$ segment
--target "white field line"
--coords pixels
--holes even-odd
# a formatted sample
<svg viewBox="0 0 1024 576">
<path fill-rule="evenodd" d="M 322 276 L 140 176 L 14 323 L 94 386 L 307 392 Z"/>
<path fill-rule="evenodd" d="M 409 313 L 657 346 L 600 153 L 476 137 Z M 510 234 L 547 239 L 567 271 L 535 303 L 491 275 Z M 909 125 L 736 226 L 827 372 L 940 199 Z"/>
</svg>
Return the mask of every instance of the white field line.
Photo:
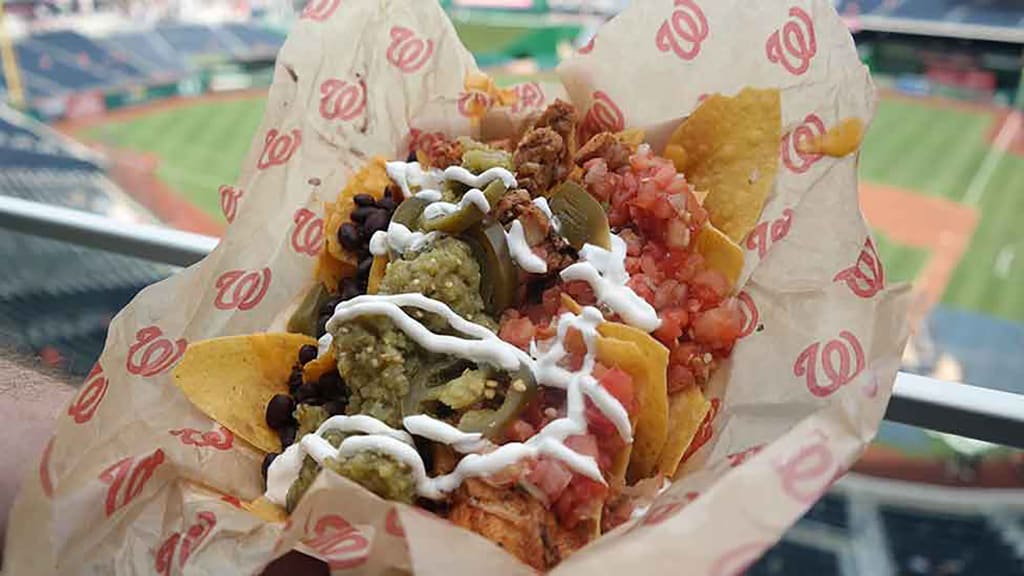
<svg viewBox="0 0 1024 576">
<path fill-rule="evenodd" d="M 1010 143 L 1020 129 L 1024 116 L 1018 112 L 1011 112 L 1006 118 L 992 145 L 991 149 L 986 155 L 979 170 L 972 179 L 961 202 L 966 205 L 974 207 L 978 206 L 999 162 L 1003 158 Z"/>
</svg>

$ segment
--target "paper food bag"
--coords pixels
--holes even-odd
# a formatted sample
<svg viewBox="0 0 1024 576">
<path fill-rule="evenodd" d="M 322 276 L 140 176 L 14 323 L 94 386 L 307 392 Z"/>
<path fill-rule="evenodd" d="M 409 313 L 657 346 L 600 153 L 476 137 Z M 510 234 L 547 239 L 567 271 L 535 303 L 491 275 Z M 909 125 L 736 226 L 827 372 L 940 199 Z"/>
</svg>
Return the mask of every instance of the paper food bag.
<svg viewBox="0 0 1024 576">
<path fill-rule="evenodd" d="M 111 323 L 105 349 L 28 476 L 11 516 L 4 567 L 10 574 L 252 574 L 294 547 L 322 558 L 337 573 L 519 574 L 533 572 L 490 542 L 419 509 L 385 502 L 335 474 L 322 474 L 287 522 L 269 524 L 245 508 L 262 493 L 261 454 L 196 409 L 172 383 L 170 373 L 189 343 L 212 337 L 282 329 L 290 308 L 313 283 L 314 262 L 323 242 L 323 205 L 372 154 L 404 159 L 411 142 L 436 130 L 468 134 L 463 81 L 475 64 L 436 2 L 424 0 L 311 0 L 280 53 L 262 124 L 236 186 L 222 189 L 222 205 L 231 224 L 219 246 L 199 264 L 142 291 Z M 636 0 L 559 69 L 569 96 L 592 131 L 654 126 L 687 116 L 706 93 L 736 93 L 744 86 L 781 88 L 784 141 L 780 142 L 778 176 L 760 222 L 743 243 L 747 255 L 739 295 L 747 320 L 730 362 L 717 372 L 707 391 L 713 406 L 690 449 L 683 475 L 639 518 L 559 564 L 554 573 L 735 574 L 759 556 L 852 464 L 878 429 L 906 336 L 904 291 L 885 288 L 882 268 L 857 204 L 856 155 L 835 159 L 801 152 L 796 144 L 850 117 L 870 121 L 876 96 L 866 68 L 859 63 L 850 35 L 827 0 Z M 515 88 L 521 98 L 510 112 L 520 116 L 541 110 L 558 95 L 551 87 L 529 82 Z"/>
</svg>

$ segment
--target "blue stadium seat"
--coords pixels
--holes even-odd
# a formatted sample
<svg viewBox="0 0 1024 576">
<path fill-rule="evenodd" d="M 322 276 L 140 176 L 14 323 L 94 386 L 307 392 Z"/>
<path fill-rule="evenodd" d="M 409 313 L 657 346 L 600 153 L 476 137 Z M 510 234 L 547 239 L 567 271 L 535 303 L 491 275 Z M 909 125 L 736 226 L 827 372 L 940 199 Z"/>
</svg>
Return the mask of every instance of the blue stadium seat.
<svg viewBox="0 0 1024 576">
<path fill-rule="evenodd" d="M 80 67 L 106 77 L 120 81 L 139 81 L 144 79 L 144 74 L 125 59 L 119 58 L 91 39 L 71 31 L 52 31 L 32 35 L 32 40 L 56 53 L 60 53 Z"/>
<path fill-rule="evenodd" d="M 839 0 L 836 4 L 836 9 L 839 14 L 846 14 L 855 11 L 858 15 L 862 15 L 872 13 L 878 9 L 883 5 L 884 0 Z"/>
<path fill-rule="evenodd" d="M 831 552 L 825 550 L 804 546 L 788 541 L 782 541 L 765 553 L 747 572 L 747 576 L 813 575 L 822 576 L 839 574 L 839 561 L 837 556 Z"/>
<path fill-rule="evenodd" d="M 73 62 L 67 62 L 62 55 L 52 53 L 44 46 L 36 43 L 29 38 L 15 45 L 15 52 L 21 70 L 42 80 L 48 81 L 69 90 L 83 90 L 101 87 L 107 84 L 106 80 L 88 71 L 76 66 Z"/>
<path fill-rule="evenodd" d="M 882 506 L 880 510 L 896 568 L 899 573 L 912 575 L 921 574 L 1024 574 L 1024 562 L 1014 554 L 1014 550 L 1002 540 L 998 534 L 982 516 L 956 516 L 888 506 Z"/>
<path fill-rule="evenodd" d="M 116 55 L 123 54 L 152 77 L 158 79 L 179 77 L 187 72 L 188 68 L 183 59 L 157 34 L 150 32 L 126 32 L 112 35 L 102 40 L 108 51 Z"/>
<path fill-rule="evenodd" d="M 180 24 L 158 26 L 155 30 L 172 48 L 187 57 L 229 56 L 232 51 L 209 27 L 201 25 Z"/>
<path fill-rule="evenodd" d="M 949 0 L 902 0 L 889 14 L 894 17 L 924 20 L 942 20 L 953 6 L 953 2 Z"/>
<path fill-rule="evenodd" d="M 248 52 L 265 54 L 274 53 L 280 48 L 284 41 L 284 35 L 256 25 L 237 23 L 229 23 L 222 26 L 223 30 L 239 40 L 246 48 Z"/>
</svg>

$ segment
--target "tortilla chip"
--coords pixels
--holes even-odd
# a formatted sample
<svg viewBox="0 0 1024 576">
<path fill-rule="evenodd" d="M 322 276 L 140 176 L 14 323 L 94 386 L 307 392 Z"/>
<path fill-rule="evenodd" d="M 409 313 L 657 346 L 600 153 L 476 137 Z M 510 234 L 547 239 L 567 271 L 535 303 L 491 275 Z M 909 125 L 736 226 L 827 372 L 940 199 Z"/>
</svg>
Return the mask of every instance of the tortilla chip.
<svg viewBox="0 0 1024 576">
<path fill-rule="evenodd" d="M 835 157 L 843 157 L 856 151 L 860 146 L 864 133 L 864 123 L 858 118 L 847 118 L 823 134 L 806 140 L 798 140 L 797 145 L 798 151 L 805 154 L 820 154 Z"/>
<path fill-rule="evenodd" d="M 354 275 L 358 264 L 358 256 L 346 250 L 342 247 L 338 238 L 338 231 L 342 224 L 350 221 L 351 214 L 355 207 L 353 197 L 359 194 L 368 194 L 379 200 L 383 195 L 386 188 L 391 182 L 386 173 L 386 159 L 381 156 L 374 156 L 364 167 L 351 177 L 335 201 L 325 203 L 325 218 L 324 231 L 326 242 L 326 250 L 321 251 L 318 261 L 316 276 L 330 292 L 336 293 L 339 282 L 343 279 Z"/>
<path fill-rule="evenodd" d="M 197 408 L 243 439 L 264 452 L 281 452 L 281 444 L 277 435 L 265 422 L 266 405 L 274 395 L 288 393 L 287 382 L 299 349 L 304 345 L 316 345 L 316 339 L 300 334 L 273 333 L 224 337 L 196 342 L 189 345 L 182 359 L 173 372 L 174 382 Z"/>
<path fill-rule="evenodd" d="M 241 502 L 242 508 L 264 521 L 271 523 L 283 522 L 287 520 L 288 516 L 286 510 L 263 497 L 261 497 L 249 502 Z"/>
<path fill-rule="evenodd" d="M 739 243 L 756 224 L 775 178 L 781 129 L 780 95 L 777 89 L 764 90 L 747 88 L 733 98 L 717 94 L 710 96 L 674 131 L 663 154 L 672 160 L 695 188 L 709 192 L 704 204 L 710 215 L 711 222 L 733 240 Z"/>
<path fill-rule="evenodd" d="M 337 365 L 333 350 L 329 351 L 304 365 L 302 369 L 303 377 L 303 382 L 315 382 L 324 374 L 332 371 L 336 369 Z"/>
<path fill-rule="evenodd" d="M 696 251 L 702 255 L 709 268 L 719 272 L 728 279 L 731 285 L 735 287 L 744 264 L 744 254 L 742 248 L 723 233 L 709 223 L 702 230 L 696 239 Z"/>
<path fill-rule="evenodd" d="M 669 397 L 669 431 L 668 436 L 658 460 L 657 470 L 667 478 L 673 477 L 683 455 L 693 439 L 702 421 L 710 408 L 710 402 L 706 400 L 703 394 L 698 386 L 692 386 Z"/>
<path fill-rule="evenodd" d="M 538 570 L 548 568 L 543 529 L 547 512 L 540 500 L 512 486 L 498 487 L 477 479 L 467 479 L 453 494 L 448 520 L 457 525 L 470 530 L 490 540 L 525 563 Z"/>
<path fill-rule="evenodd" d="M 384 277 L 389 261 L 386 256 L 375 256 L 372 263 L 368 279 L 367 294 L 376 294 Z"/>
<path fill-rule="evenodd" d="M 597 340 L 597 359 L 605 365 L 620 367 L 632 376 L 637 410 L 632 451 L 629 457 L 627 480 L 632 483 L 653 475 L 669 431 L 669 414 L 666 379 L 669 351 L 646 332 L 624 324 L 605 322 L 597 328 L 602 337 Z"/>
</svg>

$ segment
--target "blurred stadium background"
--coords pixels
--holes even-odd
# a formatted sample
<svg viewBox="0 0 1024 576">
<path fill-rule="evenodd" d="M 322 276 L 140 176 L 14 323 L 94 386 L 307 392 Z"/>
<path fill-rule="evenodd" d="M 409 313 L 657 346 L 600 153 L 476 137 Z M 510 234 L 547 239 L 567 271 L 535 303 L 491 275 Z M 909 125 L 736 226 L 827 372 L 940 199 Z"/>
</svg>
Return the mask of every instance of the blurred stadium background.
<svg viewBox="0 0 1024 576">
<path fill-rule="evenodd" d="M 160 223 L 216 236 L 224 227 L 219 188 L 233 183 L 262 115 L 264 94 L 287 29 L 303 10 L 303 0 L 161 0 L 0 0 L 0 194 L 89 211 L 122 221 Z M 834 4 L 853 32 L 862 59 L 871 68 L 883 96 L 861 154 L 862 207 L 872 223 L 888 279 L 915 283 L 915 333 L 905 356 L 904 370 L 1024 394 L 1024 0 L 836 0 Z M 877 440 L 858 466 L 750 571 L 754 574 L 1024 574 L 1024 456 L 1017 451 L 886 422 Z M 110 318 L 142 287 L 175 271 L 173 267 L 0 230 L 0 345 L 34 355 L 75 375 L 84 375 L 100 352 Z M 505 84 L 538 77 L 553 78 L 552 67 L 587 41 L 600 24 L 628 4 L 628 0 L 441 0 L 477 61 Z"/>
</svg>

